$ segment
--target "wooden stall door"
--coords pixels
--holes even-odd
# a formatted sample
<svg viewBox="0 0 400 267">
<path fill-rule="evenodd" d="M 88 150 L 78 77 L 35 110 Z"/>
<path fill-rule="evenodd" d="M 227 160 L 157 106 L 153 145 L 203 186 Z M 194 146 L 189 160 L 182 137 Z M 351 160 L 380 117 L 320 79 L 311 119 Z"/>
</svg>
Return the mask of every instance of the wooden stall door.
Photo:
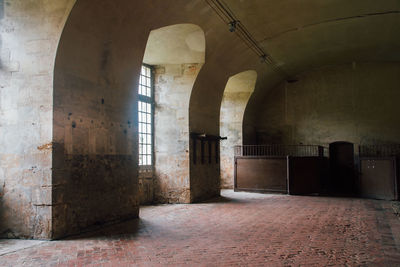
<svg viewBox="0 0 400 267">
<path fill-rule="evenodd" d="M 396 164 L 395 158 L 378 158 L 374 159 L 360 159 L 361 174 L 360 187 L 361 195 L 364 197 L 387 200 L 393 200 L 397 199 L 396 180 Z"/>
<path fill-rule="evenodd" d="M 287 157 L 235 157 L 235 183 L 234 187 L 235 191 L 271 192 L 287 193 Z"/>
<path fill-rule="evenodd" d="M 328 162 L 327 158 L 319 157 L 289 157 L 288 180 L 289 181 L 288 192 L 289 194 L 298 195 L 316 194 L 321 193 L 322 189 L 322 181 L 324 177 L 324 172 L 327 168 Z"/>
<path fill-rule="evenodd" d="M 344 194 L 354 194 L 356 190 L 356 181 L 354 165 L 354 146 L 352 143 L 341 141 L 329 144 L 329 150 L 330 158 L 329 156 L 330 166 L 331 180 L 330 182 L 331 186 L 330 190 L 335 193 Z"/>
</svg>

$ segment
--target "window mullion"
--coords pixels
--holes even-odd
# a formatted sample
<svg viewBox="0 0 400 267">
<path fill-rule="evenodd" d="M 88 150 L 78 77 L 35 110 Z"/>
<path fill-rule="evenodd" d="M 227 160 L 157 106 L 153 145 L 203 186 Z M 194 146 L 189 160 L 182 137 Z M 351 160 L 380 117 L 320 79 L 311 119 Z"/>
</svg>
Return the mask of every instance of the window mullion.
<svg viewBox="0 0 400 267">
<path fill-rule="evenodd" d="M 154 160 L 154 119 L 154 103 L 153 99 L 154 91 L 154 85 L 153 71 L 151 67 L 147 65 L 143 64 L 141 71 L 139 82 L 139 94 L 138 101 L 139 141 L 139 165 L 143 167 L 149 167 L 153 166 Z"/>
</svg>

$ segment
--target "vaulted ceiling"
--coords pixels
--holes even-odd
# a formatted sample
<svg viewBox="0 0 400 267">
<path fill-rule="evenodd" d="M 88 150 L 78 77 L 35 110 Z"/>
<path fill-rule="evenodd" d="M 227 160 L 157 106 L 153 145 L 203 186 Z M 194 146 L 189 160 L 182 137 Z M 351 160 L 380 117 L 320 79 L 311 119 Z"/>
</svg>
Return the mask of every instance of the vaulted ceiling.
<svg viewBox="0 0 400 267">
<path fill-rule="evenodd" d="M 400 0 L 386 0 L 382 1 L 370 0 L 282 0 L 278 1 L 266 0 L 255 0 L 249 1 L 239 0 L 225 0 L 225 4 L 242 24 L 246 27 L 263 50 L 271 56 L 283 70 L 292 75 L 305 70 L 319 66 L 357 61 L 400 61 Z"/>
<path fill-rule="evenodd" d="M 69 72 L 86 80 L 99 81 L 109 87 L 110 80 L 126 86 L 126 90 L 130 90 L 129 86 L 136 83 L 135 78 L 142 62 L 148 38 L 163 49 L 175 48 L 182 49 L 173 42 L 163 42 L 165 37 L 175 36 L 185 44 L 185 51 L 172 54 L 184 57 L 195 52 L 202 62 L 204 40 L 198 41 L 204 31 L 205 43 L 205 62 L 194 84 L 191 96 L 190 113 L 190 130 L 217 134 L 220 108 L 223 92 L 229 77 L 247 70 L 257 71 L 257 84 L 248 106 L 253 107 L 259 106 L 269 89 L 276 87 L 279 83 L 308 70 L 322 66 L 364 61 L 400 61 L 400 0 L 206 0 L 153 0 L 149 1 L 129 0 L 98 1 L 92 0 L 78 0 L 68 19 L 59 47 L 56 64 L 56 74 Z M 228 21 L 220 18 L 214 8 L 218 2 L 223 4 L 249 32 L 257 47 L 270 56 L 283 73 L 276 73 L 271 65 L 260 63 L 259 54 L 254 53 L 235 33 L 229 32 Z M 177 25 L 198 25 L 193 33 L 189 26 L 179 37 L 174 29 L 168 26 Z M 172 62 L 171 58 L 153 59 L 145 56 L 145 61 L 151 63 Z M 148 47 L 154 50 L 158 47 Z M 127 97 L 127 103 L 132 103 Z"/>
</svg>

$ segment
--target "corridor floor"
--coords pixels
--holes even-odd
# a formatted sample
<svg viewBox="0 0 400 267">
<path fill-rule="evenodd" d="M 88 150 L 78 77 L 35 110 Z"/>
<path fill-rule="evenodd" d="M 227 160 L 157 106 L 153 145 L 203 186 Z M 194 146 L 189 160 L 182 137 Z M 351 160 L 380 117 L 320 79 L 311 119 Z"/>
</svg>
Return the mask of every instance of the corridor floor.
<svg viewBox="0 0 400 267">
<path fill-rule="evenodd" d="M 394 213 L 390 202 L 364 199 L 295 196 L 242 193 L 223 191 L 222 197 L 211 202 L 187 205 L 163 205 L 142 207 L 139 219 L 113 226 L 94 232 L 60 241 L 48 241 L 0 255 L 0 266 L 179 266 L 183 265 L 190 266 L 400 266 L 400 219 Z"/>
</svg>

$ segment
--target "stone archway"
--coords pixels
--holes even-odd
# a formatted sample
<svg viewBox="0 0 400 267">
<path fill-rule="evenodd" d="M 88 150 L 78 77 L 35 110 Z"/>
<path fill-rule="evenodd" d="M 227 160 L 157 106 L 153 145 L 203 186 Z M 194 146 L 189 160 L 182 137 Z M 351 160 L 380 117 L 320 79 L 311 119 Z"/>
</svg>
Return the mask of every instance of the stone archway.
<svg viewBox="0 0 400 267">
<path fill-rule="evenodd" d="M 148 40 L 144 56 L 143 62 L 152 66 L 154 73 L 154 171 L 153 180 L 144 174 L 139 173 L 139 192 L 144 203 L 152 201 L 164 203 L 190 203 L 189 158 L 189 101 L 193 85 L 201 68 L 205 61 L 205 52 L 206 48 L 204 32 L 199 26 L 192 24 L 176 24 L 156 29 L 151 31 Z M 154 192 L 154 197 L 150 195 Z M 154 190 L 150 189 L 154 186 Z"/>
<path fill-rule="evenodd" d="M 253 70 L 248 70 L 230 77 L 226 85 L 221 105 L 220 120 L 220 135 L 229 138 L 220 144 L 221 168 L 221 188 L 233 188 L 234 164 L 234 146 L 239 145 L 243 145 L 243 118 L 246 106 L 255 88 L 257 77 L 257 73 Z"/>
</svg>

